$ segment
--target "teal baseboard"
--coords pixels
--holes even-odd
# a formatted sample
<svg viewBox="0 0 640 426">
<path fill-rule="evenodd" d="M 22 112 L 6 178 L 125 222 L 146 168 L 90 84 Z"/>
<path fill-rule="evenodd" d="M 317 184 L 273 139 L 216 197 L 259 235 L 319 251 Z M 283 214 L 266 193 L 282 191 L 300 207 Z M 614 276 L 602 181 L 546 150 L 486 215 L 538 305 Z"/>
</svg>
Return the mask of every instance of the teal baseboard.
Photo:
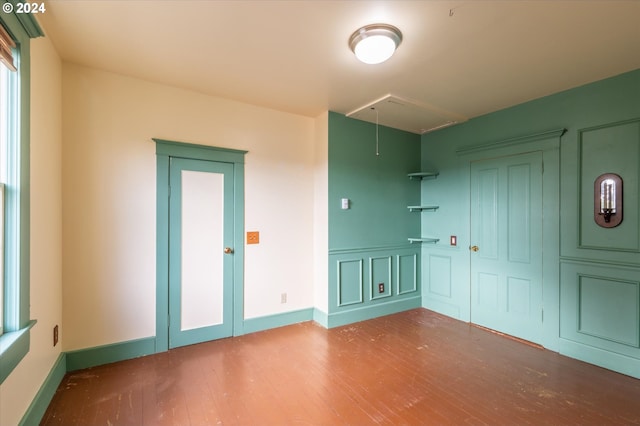
<svg viewBox="0 0 640 426">
<path fill-rule="evenodd" d="M 461 314 L 460 306 L 452 303 L 443 302 L 423 295 L 423 301 L 422 306 L 425 308 L 433 311 L 462 321 L 469 322 L 468 308 L 466 311 L 464 318 Z"/>
<path fill-rule="evenodd" d="M 36 395 L 19 424 L 21 426 L 36 425 L 40 423 L 58 387 L 67 371 L 66 366 L 66 355 L 61 353 L 37 394 Z"/>
<path fill-rule="evenodd" d="M 332 328 L 379 317 L 417 308 L 422 307 L 422 299 L 420 295 L 415 297 L 405 298 L 398 300 L 347 310 L 334 313 L 329 313 L 325 324 L 320 323 L 327 328 Z"/>
<path fill-rule="evenodd" d="M 66 361 L 67 371 L 72 371 L 129 359 L 152 354 L 157 353 L 155 336 L 147 338 L 73 351 L 66 353 Z M 244 320 L 243 325 L 243 330 L 244 334 L 270 329 L 311 320 L 313 319 L 313 308 Z"/>
<path fill-rule="evenodd" d="M 245 319 L 243 323 L 243 330 L 244 334 L 267 330 L 270 329 L 313 320 L 313 309 L 311 308 L 301 310 L 248 319 Z"/>
<path fill-rule="evenodd" d="M 141 339 L 62 353 L 56 362 L 21 421 L 20 425 L 26 425 L 39 424 L 47 408 L 64 376 L 68 372 L 157 353 L 155 336 Z M 327 328 L 335 327 L 420 307 L 422 299 L 418 296 L 387 303 L 330 314 L 312 308 L 244 320 L 242 331 L 246 334 L 313 320 Z"/>
<path fill-rule="evenodd" d="M 317 323 L 321 325 L 326 328 L 329 328 L 329 317 L 327 313 L 316 308 L 315 308 L 313 312 L 313 320 Z"/>
<path fill-rule="evenodd" d="M 74 351 L 66 353 L 67 363 L 66 361 L 67 371 L 72 371 L 125 360 L 139 357 L 156 353 L 156 341 L 155 337 L 151 337 L 141 339 Z"/>
<path fill-rule="evenodd" d="M 629 376 L 640 379 L 640 359 L 630 357 L 579 343 L 566 339 L 560 338 L 560 347 L 559 354 L 576 359 L 608 369 Z"/>
</svg>

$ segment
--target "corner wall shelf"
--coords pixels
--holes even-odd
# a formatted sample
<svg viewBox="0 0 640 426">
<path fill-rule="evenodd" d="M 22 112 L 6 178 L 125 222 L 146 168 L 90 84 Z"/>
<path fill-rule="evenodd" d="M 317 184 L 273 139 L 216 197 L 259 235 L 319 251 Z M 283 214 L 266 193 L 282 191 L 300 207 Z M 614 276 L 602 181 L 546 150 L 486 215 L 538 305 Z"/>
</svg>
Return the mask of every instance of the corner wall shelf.
<svg viewBox="0 0 640 426">
<path fill-rule="evenodd" d="M 410 212 L 417 211 L 434 211 L 438 209 L 440 207 L 438 206 L 433 205 L 429 205 L 427 206 L 410 206 L 406 207 L 408 208 Z"/>
<path fill-rule="evenodd" d="M 425 171 L 423 172 L 409 173 L 407 176 L 411 179 L 421 180 L 426 179 L 435 179 L 439 173 L 434 171 Z M 413 206 L 407 206 L 410 212 L 419 211 L 419 212 L 426 211 L 435 211 L 440 207 L 436 205 L 415 205 Z M 438 238 L 428 237 L 422 237 L 418 238 L 408 238 L 408 240 L 411 244 L 416 243 L 425 243 L 436 244 L 439 240 Z"/>
<path fill-rule="evenodd" d="M 432 238 L 426 237 L 424 238 L 408 238 L 408 241 L 411 243 L 432 243 L 434 244 L 438 242 L 440 240 L 436 238 Z"/>
<path fill-rule="evenodd" d="M 439 173 L 437 172 L 425 171 L 427 172 L 421 172 L 411 173 L 407 175 L 410 179 L 419 179 L 421 180 L 425 178 L 433 178 L 437 177 Z"/>
</svg>

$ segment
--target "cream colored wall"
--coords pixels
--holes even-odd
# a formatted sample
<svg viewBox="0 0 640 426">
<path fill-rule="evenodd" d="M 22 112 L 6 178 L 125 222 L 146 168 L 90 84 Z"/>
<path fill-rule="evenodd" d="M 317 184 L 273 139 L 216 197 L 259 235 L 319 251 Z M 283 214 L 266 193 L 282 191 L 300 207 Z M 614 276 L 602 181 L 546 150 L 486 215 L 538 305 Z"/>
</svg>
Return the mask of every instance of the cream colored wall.
<svg viewBox="0 0 640 426">
<path fill-rule="evenodd" d="M 313 307 L 313 201 L 314 193 L 313 156 L 314 119 L 270 110 L 65 63 L 63 67 L 63 209 L 64 350 L 80 349 L 155 335 L 155 257 L 156 161 L 153 137 L 230 148 L 247 150 L 245 170 L 245 230 L 260 232 L 260 245 L 247 245 L 245 257 L 245 319 Z M 287 304 L 280 304 L 280 293 L 287 293 Z"/>
<path fill-rule="evenodd" d="M 248 150 L 245 167 L 245 231 L 260 231 L 260 245 L 245 245 L 245 319 L 313 307 L 313 297 L 313 119 L 256 108 L 236 111 L 237 125 L 243 127 L 247 133 L 234 142 L 233 147 Z M 287 304 L 281 304 L 281 293 L 287 293 Z M 246 117 L 251 123 L 242 123 Z"/>
<path fill-rule="evenodd" d="M 30 351 L 16 368 L 0 386 L 0 425 L 18 424 L 61 352 L 61 343 L 53 348 L 52 331 L 56 324 L 62 325 L 62 312 L 61 247 L 62 243 L 61 222 L 62 207 L 61 168 L 61 61 L 49 40 L 45 38 L 31 40 L 31 199 L 31 230 L 30 253 L 31 260 L 30 275 L 31 279 L 30 296 L 31 303 L 30 316 L 38 322 L 31 330 Z M 60 339 L 65 334 L 61 328 Z"/>
<path fill-rule="evenodd" d="M 325 112 L 316 118 L 315 123 L 314 168 L 314 307 L 326 314 L 328 314 L 328 230 L 328 127 L 329 113 Z"/>
</svg>

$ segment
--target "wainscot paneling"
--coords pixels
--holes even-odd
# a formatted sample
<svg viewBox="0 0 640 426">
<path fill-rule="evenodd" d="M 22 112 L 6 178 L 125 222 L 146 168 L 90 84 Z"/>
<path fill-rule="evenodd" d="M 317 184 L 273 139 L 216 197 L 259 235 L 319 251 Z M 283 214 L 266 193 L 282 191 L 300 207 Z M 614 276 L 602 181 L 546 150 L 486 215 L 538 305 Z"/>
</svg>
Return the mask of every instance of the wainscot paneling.
<svg viewBox="0 0 640 426">
<path fill-rule="evenodd" d="M 579 249 L 598 250 L 602 257 L 601 250 L 611 252 L 606 255 L 620 260 L 616 252 L 640 253 L 639 241 L 640 229 L 638 207 L 640 150 L 640 120 L 633 120 L 584 129 L 579 132 L 579 160 L 580 170 L 579 175 L 580 201 Z M 594 220 L 594 182 L 597 177 L 606 173 L 616 173 L 622 178 L 623 196 L 623 221 L 619 226 L 612 228 L 604 228 L 597 225 Z"/>
<path fill-rule="evenodd" d="M 415 253 L 404 255 L 397 255 L 397 286 L 398 284 L 397 293 L 400 295 L 417 292 L 418 288 L 418 255 Z"/>
<path fill-rule="evenodd" d="M 392 295 L 391 288 L 392 278 L 391 274 L 392 264 L 392 256 L 384 256 L 382 257 L 373 257 L 369 258 L 369 263 L 370 267 L 369 274 L 369 296 L 371 300 L 389 297 Z"/>
<path fill-rule="evenodd" d="M 467 249 L 463 251 L 461 247 L 454 247 L 423 244 L 422 251 L 422 265 L 423 307 L 464 321 L 469 321 L 470 288 L 468 284 L 469 276 L 468 268 L 452 266 L 464 262 L 468 265 Z M 466 300 L 465 304 L 460 302 Z"/>
<path fill-rule="evenodd" d="M 428 289 L 429 293 L 448 298 L 451 298 L 452 293 L 451 270 L 451 257 L 439 255 L 429 254 L 428 258 L 429 260 L 429 274 Z"/>
<path fill-rule="evenodd" d="M 421 306 L 421 300 L 419 256 L 420 246 L 407 244 L 405 245 L 356 249 L 332 250 L 329 254 L 329 311 L 326 326 L 331 327 L 393 313 Z"/>
<path fill-rule="evenodd" d="M 579 358 L 596 363 L 602 355 L 597 350 L 603 350 L 621 355 L 627 360 L 620 365 L 607 367 L 629 374 L 628 369 L 635 372 L 636 377 L 640 375 L 640 313 L 640 268 L 614 266 L 613 265 L 562 261 L 561 266 L 561 300 L 560 337 L 565 340 L 562 352 L 567 352 L 574 357 L 574 352 L 579 352 Z M 625 363 L 634 366 L 629 368 Z"/>
<path fill-rule="evenodd" d="M 363 259 L 350 259 L 348 260 L 338 260 L 337 263 L 338 275 L 337 273 L 338 295 L 337 306 L 343 306 L 355 304 L 363 302 Z"/>
</svg>

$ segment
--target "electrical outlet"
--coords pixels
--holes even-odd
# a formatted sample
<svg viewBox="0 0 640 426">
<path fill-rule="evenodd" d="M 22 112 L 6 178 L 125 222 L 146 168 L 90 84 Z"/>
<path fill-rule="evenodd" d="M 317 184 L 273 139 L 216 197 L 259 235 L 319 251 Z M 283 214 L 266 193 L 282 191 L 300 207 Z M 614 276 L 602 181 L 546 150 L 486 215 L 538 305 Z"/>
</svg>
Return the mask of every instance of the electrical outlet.
<svg viewBox="0 0 640 426">
<path fill-rule="evenodd" d="M 282 293 L 281 296 L 281 304 L 283 304 L 287 303 L 287 293 Z"/>
<path fill-rule="evenodd" d="M 453 235 L 451 235 L 450 238 L 450 245 L 453 246 L 457 246 L 457 236 Z"/>
<path fill-rule="evenodd" d="M 385 284 L 383 283 L 379 283 L 378 286 L 378 292 L 380 293 L 384 293 L 385 291 Z"/>
<path fill-rule="evenodd" d="M 57 345 L 58 341 L 59 334 L 58 331 L 58 325 L 55 325 L 53 329 L 53 345 L 54 347 Z"/>
</svg>

